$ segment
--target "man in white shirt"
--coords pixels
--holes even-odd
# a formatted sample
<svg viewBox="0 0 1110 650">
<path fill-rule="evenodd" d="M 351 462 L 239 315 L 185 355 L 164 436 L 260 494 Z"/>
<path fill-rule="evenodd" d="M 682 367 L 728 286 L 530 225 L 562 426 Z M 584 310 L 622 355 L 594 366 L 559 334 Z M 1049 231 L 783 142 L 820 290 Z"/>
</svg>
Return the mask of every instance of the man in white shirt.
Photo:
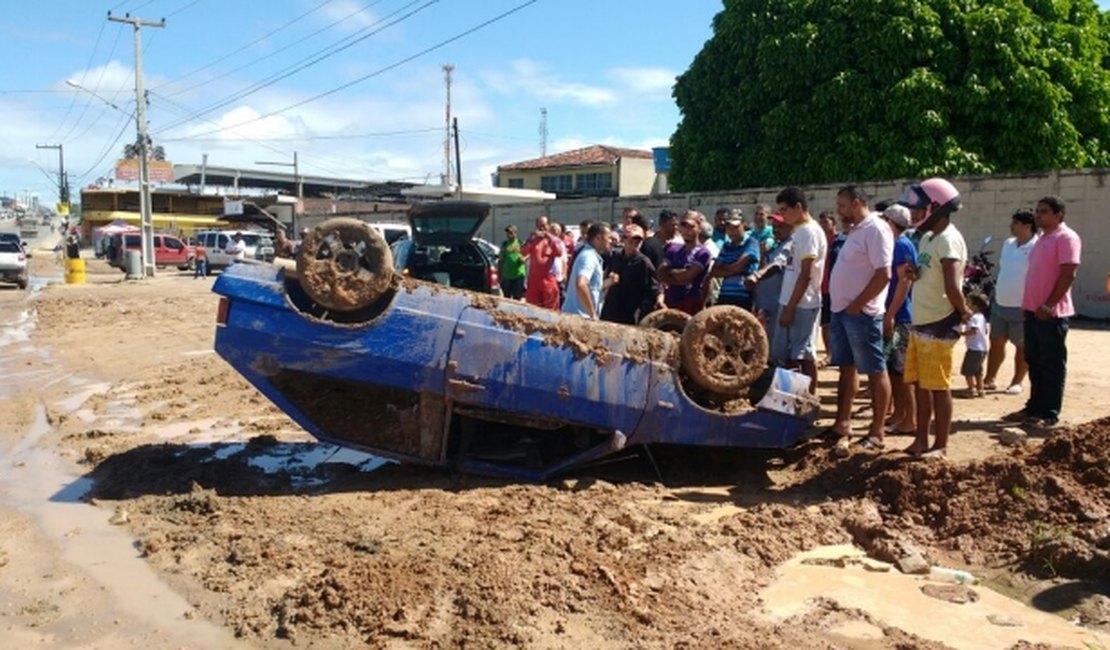
<svg viewBox="0 0 1110 650">
<path fill-rule="evenodd" d="M 788 187 L 781 191 L 776 198 L 778 210 L 785 222 L 793 227 L 793 249 L 783 273 L 778 320 L 773 336 L 772 359 L 787 368 L 798 368 L 810 378 L 810 393 L 816 392 L 817 373 L 814 338 L 816 334 L 822 299 L 821 286 L 827 254 L 826 234 L 808 212 L 808 204 L 804 191 L 798 187 Z"/>
<path fill-rule="evenodd" d="M 245 259 L 246 245 L 241 233 L 237 232 L 229 242 L 225 250 L 226 253 L 231 256 L 234 262 L 240 262 Z"/>
<path fill-rule="evenodd" d="M 1004 392 L 1009 395 L 1019 395 L 1028 369 L 1024 356 L 1024 317 L 1021 306 L 1029 262 L 1029 255 L 1038 238 L 1036 231 L 1034 213 L 1027 209 L 1020 209 L 1013 214 L 1010 226 L 1011 237 L 1004 242 L 999 259 L 999 270 L 993 304 L 990 311 L 990 348 L 983 388 L 987 390 L 996 390 L 996 377 L 1006 355 L 1006 345 L 1009 341 L 1015 346 L 1014 374 Z"/>
</svg>

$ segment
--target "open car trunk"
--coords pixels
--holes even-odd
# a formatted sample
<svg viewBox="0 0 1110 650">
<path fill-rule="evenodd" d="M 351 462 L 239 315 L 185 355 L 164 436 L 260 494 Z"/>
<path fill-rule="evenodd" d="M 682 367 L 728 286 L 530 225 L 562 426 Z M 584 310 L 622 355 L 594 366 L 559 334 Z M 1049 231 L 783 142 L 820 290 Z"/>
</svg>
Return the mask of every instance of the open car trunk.
<svg viewBox="0 0 1110 650">
<path fill-rule="evenodd" d="M 425 246 L 415 245 L 411 251 L 407 266 L 410 277 L 443 285 L 480 292 L 487 292 L 486 284 L 487 264 L 471 241 L 448 246 Z"/>
</svg>

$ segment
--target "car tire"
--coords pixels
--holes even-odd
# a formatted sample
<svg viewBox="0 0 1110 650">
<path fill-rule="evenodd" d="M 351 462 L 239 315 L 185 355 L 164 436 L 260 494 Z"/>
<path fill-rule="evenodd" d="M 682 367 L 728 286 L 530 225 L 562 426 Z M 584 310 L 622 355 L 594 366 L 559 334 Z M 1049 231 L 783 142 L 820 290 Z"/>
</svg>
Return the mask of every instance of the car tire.
<svg viewBox="0 0 1110 650">
<path fill-rule="evenodd" d="M 378 232 L 367 224 L 356 219 L 340 217 L 326 221 L 307 234 L 296 261 L 299 283 L 310 299 L 325 309 L 343 312 L 359 311 L 370 306 L 389 291 L 394 281 L 393 260 L 389 246 Z"/>
<path fill-rule="evenodd" d="M 768 356 L 768 340 L 764 329 L 756 317 L 746 310 L 733 306 L 716 306 L 701 311 L 688 322 L 681 336 L 680 352 L 683 371 L 701 388 L 723 395 L 738 395 L 761 375 L 766 365 Z"/>
<path fill-rule="evenodd" d="M 659 330 L 680 337 L 685 329 L 687 324 L 691 319 L 690 315 L 682 311 L 674 309 L 660 309 L 652 312 L 640 320 L 639 326 Z"/>
</svg>

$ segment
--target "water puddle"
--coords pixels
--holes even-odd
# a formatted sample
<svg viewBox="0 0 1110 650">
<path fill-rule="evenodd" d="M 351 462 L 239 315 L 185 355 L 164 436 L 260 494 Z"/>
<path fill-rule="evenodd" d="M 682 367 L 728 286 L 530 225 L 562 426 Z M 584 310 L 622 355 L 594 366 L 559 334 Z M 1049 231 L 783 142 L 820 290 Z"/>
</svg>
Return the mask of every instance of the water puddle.
<svg viewBox="0 0 1110 650">
<path fill-rule="evenodd" d="M 923 585 L 944 585 L 918 576 L 906 575 L 865 557 L 863 551 L 851 546 L 830 546 L 799 554 L 779 567 L 779 577 L 761 593 L 766 617 L 778 623 L 811 610 L 817 597 L 834 600 L 843 607 L 863 610 L 879 621 L 907 632 L 954 647 L 991 649 L 1011 646 L 1021 641 L 1071 647 L 1109 647 L 1110 636 L 1076 626 L 1054 615 L 1037 610 L 980 585 L 970 587 L 979 597 L 978 601 L 959 604 L 943 601 L 922 593 Z M 876 628 L 865 621 L 855 621 L 830 630 L 830 640 L 864 647 L 873 640 Z"/>
<path fill-rule="evenodd" d="M 186 641 L 191 647 L 230 647 L 237 644 L 231 632 L 205 621 L 185 618 L 194 607 L 165 584 L 139 555 L 129 531 L 107 523 L 112 513 L 80 501 L 90 487 L 90 480 L 76 476 L 73 461 L 40 444 L 53 432 L 44 404 L 35 408 L 34 419 L 11 450 L 0 456 L 0 496 L 6 505 L 26 513 L 35 521 L 38 531 L 59 551 L 64 561 L 98 584 L 115 610 L 176 640 L 172 645 Z M 33 313 L 25 311 L 0 323 L 0 350 L 5 360 L 4 367 L 38 367 L 41 371 L 0 374 L 0 399 L 33 394 L 44 386 L 66 381 L 78 389 L 76 393 L 52 406 L 65 413 L 77 413 L 89 398 L 110 389 L 110 385 L 83 383 L 54 366 L 47 355 L 28 346 L 34 323 Z M 32 287 L 39 290 L 51 280 L 32 278 Z"/>
</svg>

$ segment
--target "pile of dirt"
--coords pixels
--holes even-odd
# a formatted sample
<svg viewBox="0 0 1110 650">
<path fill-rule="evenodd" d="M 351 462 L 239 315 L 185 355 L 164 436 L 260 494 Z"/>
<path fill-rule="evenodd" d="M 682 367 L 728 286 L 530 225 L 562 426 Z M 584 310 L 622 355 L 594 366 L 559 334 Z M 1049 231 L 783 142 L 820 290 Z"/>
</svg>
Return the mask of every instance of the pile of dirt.
<svg viewBox="0 0 1110 650">
<path fill-rule="evenodd" d="M 907 538 L 959 554 L 969 566 L 1014 565 L 1032 575 L 1097 580 L 1110 580 L 1110 419 L 1104 419 L 1054 432 L 1034 453 L 1020 448 L 1008 454 L 961 465 L 938 460 L 916 461 L 904 457 L 857 455 L 838 463 L 823 450 L 808 454 L 799 465 L 810 471 L 825 469 L 808 483 L 834 488 L 840 494 L 871 498 L 878 506 L 881 519 L 856 527 L 856 541 L 873 553 L 890 554 L 891 540 Z"/>
<path fill-rule="evenodd" d="M 232 478 L 248 468 L 233 458 L 199 460 L 164 449 L 147 449 L 144 460 L 134 456 L 115 465 L 110 459 L 97 468 L 99 498 L 133 497 L 136 480 L 147 485 L 127 506 L 145 556 L 155 567 L 205 588 L 197 606 L 209 617 L 222 619 L 241 637 L 341 646 L 398 642 L 422 645 L 544 645 L 551 641 L 592 647 L 731 646 L 785 647 L 805 643 L 805 631 L 789 632 L 759 623 L 743 612 L 758 611 L 758 590 L 773 579 L 774 566 L 801 550 L 849 540 L 840 522 L 859 506 L 849 501 L 805 508 L 763 503 L 746 510 L 730 507 L 717 517 L 718 504 L 678 501 L 667 487 L 637 483 L 618 485 L 595 479 L 551 485 L 512 485 L 394 465 L 354 479 L 345 489 L 305 498 L 271 482 L 259 496 L 227 496 L 245 485 Z M 344 483 L 331 480 L 328 491 Z"/>
</svg>

